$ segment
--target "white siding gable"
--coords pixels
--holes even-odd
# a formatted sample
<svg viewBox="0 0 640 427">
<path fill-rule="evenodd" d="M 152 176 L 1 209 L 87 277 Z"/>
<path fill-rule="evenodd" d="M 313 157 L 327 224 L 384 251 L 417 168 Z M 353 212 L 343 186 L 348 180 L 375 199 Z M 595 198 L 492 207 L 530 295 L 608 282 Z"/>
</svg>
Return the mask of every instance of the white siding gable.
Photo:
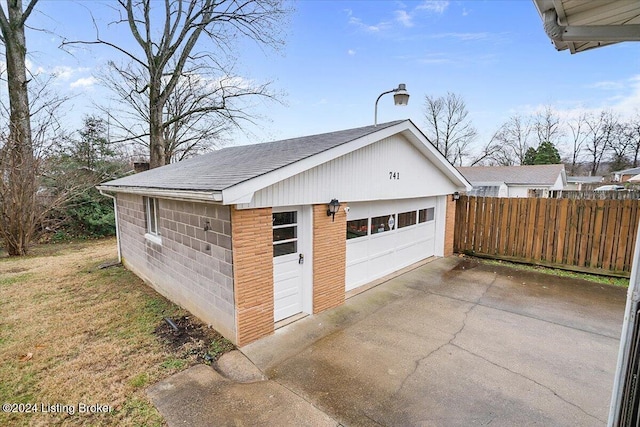
<svg viewBox="0 0 640 427">
<path fill-rule="evenodd" d="M 260 207 L 297 205 L 327 203 L 335 197 L 339 200 L 352 202 L 374 200 L 385 200 L 433 196 L 450 194 L 458 190 L 457 186 L 401 134 L 396 134 L 300 173 L 255 192 L 252 202 L 238 207 Z"/>
</svg>

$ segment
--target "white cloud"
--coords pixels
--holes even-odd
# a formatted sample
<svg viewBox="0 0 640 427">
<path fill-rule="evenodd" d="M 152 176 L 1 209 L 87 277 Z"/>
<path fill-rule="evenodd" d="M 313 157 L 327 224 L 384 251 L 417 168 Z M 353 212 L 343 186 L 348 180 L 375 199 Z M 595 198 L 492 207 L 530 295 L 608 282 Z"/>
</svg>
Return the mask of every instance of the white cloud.
<svg viewBox="0 0 640 427">
<path fill-rule="evenodd" d="M 96 84 L 97 83 L 97 79 L 92 76 L 90 76 L 90 77 L 78 79 L 70 84 L 70 88 L 90 88 Z"/>
<path fill-rule="evenodd" d="M 356 51 L 352 49 L 349 49 L 347 52 L 349 56 L 354 56 L 356 53 Z"/>
<path fill-rule="evenodd" d="M 602 82 L 597 82 L 587 86 L 587 88 L 593 89 L 612 90 L 618 90 L 623 88 L 624 84 L 620 82 L 612 81 L 600 81 Z"/>
<path fill-rule="evenodd" d="M 422 3 L 416 7 L 416 10 L 425 10 L 436 13 L 441 14 L 447 9 L 449 5 L 449 1 L 431 0 L 427 0 Z"/>
<path fill-rule="evenodd" d="M 349 24 L 353 25 L 364 31 L 373 33 L 377 33 L 381 31 L 386 30 L 390 26 L 388 22 L 382 22 L 375 25 L 371 25 L 369 24 L 363 23 L 361 19 L 356 17 L 351 16 L 349 20 Z"/>
<path fill-rule="evenodd" d="M 400 22 L 403 26 L 408 27 L 413 27 L 413 25 L 412 16 L 404 10 L 397 10 L 393 13 L 395 13 L 396 17 L 395 16 L 396 21 Z"/>
</svg>

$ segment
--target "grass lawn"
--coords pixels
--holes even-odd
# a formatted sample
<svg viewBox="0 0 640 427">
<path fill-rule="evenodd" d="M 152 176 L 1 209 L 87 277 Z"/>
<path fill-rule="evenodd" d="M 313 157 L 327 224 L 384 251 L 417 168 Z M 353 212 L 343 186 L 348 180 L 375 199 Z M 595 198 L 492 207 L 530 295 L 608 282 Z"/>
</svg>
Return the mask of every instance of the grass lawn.
<svg viewBox="0 0 640 427">
<path fill-rule="evenodd" d="M 99 269 L 99 265 L 117 258 L 115 238 L 71 244 L 41 245 L 29 257 L 0 259 L 0 403 L 16 404 L 12 409 L 24 410 L 35 407 L 36 413 L 7 413 L 5 407 L 0 415 L 0 426 L 41 425 L 133 425 L 144 426 L 163 425 L 164 421 L 143 392 L 147 386 L 196 363 L 201 363 L 203 354 L 210 360 L 233 348 L 229 342 L 153 290 L 134 275 L 120 266 Z M 172 332 L 163 320 L 164 316 L 179 320 L 199 333 L 185 339 L 185 334 L 172 342 Z M 80 403 L 88 405 L 108 405 L 109 413 L 79 413 Z"/>
</svg>

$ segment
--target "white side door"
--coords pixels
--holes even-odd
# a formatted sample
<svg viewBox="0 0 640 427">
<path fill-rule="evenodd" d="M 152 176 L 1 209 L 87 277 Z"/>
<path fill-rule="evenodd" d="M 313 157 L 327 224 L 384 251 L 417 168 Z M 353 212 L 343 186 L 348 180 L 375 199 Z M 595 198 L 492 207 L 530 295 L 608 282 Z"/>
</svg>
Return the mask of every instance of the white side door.
<svg viewBox="0 0 640 427">
<path fill-rule="evenodd" d="M 302 240 L 304 227 L 302 223 L 303 217 L 301 209 L 289 208 L 285 210 L 278 210 L 273 212 L 273 254 L 274 288 L 274 321 L 276 322 L 299 313 L 303 311 L 303 274 L 304 256 L 302 252 L 303 244 Z"/>
</svg>

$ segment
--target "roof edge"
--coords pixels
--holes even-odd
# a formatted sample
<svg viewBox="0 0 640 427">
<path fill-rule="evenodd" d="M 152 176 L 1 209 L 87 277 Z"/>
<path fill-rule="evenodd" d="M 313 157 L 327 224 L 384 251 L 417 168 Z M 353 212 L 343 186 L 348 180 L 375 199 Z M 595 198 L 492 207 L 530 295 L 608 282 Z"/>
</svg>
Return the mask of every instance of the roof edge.
<svg viewBox="0 0 640 427">
<path fill-rule="evenodd" d="M 212 202 L 222 202 L 222 192 L 205 190 L 200 191 L 194 190 L 172 190 L 148 187 L 116 186 L 111 186 L 102 184 L 95 187 L 97 190 L 116 193 L 135 194 L 153 197 L 154 196 L 170 199 L 183 200 L 211 201 Z"/>
</svg>

